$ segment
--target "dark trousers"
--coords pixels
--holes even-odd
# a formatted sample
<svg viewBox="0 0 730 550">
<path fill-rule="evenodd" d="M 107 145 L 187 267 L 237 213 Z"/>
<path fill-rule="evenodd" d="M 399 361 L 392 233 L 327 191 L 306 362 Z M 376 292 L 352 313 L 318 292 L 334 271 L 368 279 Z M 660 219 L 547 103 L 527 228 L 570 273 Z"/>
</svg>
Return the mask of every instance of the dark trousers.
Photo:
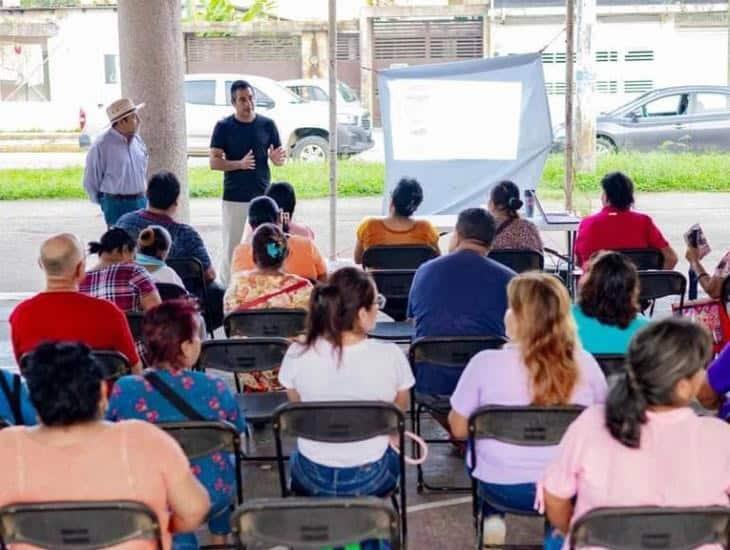
<svg viewBox="0 0 730 550">
<path fill-rule="evenodd" d="M 223 286 L 216 282 L 211 282 L 206 286 L 207 296 L 207 308 L 206 323 L 207 327 L 211 332 L 222 326 L 223 320 L 223 300 L 225 289 Z"/>
</svg>

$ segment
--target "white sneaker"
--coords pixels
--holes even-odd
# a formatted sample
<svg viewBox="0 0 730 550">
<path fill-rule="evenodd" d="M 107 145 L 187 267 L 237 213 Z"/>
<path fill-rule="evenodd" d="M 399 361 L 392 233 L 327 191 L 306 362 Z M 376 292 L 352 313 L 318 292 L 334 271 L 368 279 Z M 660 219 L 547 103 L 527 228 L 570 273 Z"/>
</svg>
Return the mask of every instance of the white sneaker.
<svg viewBox="0 0 730 550">
<path fill-rule="evenodd" d="M 491 515 L 484 519 L 483 524 L 483 538 L 484 546 L 501 545 L 505 545 L 506 535 L 506 524 L 503 518 L 497 515 Z"/>
</svg>

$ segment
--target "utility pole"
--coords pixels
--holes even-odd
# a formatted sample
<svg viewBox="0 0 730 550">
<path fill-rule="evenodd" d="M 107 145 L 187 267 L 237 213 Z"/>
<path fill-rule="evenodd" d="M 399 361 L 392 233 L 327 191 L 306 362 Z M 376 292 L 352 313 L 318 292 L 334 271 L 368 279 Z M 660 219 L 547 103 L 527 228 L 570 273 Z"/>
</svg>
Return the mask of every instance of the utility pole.
<svg viewBox="0 0 730 550">
<path fill-rule="evenodd" d="M 336 232 L 337 220 L 336 215 L 337 201 L 337 96 L 336 43 L 337 39 L 336 12 L 336 0 L 329 0 L 328 7 L 328 48 L 329 108 L 329 167 L 330 239 L 330 252 L 329 256 L 331 260 L 336 260 Z"/>
<path fill-rule="evenodd" d="M 573 192 L 575 171 L 574 166 L 573 100 L 574 84 L 574 35 L 575 13 L 575 0 L 566 0 L 566 41 L 565 110 L 565 178 L 564 184 L 565 204 L 565 210 L 569 212 L 573 211 Z"/>
<path fill-rule="evenodd" d="M 595 114 L 593 98 L 594 94 L 594 62 L 593 31 L 596 24 L 596 0 L 578 0 L 575 19 L 576 33 L 576 69 L 575 73 L 576 89 L 575 118 L 576 129 L 575 133 L 576 141 L 576 170 L 580 173 L 591 173 L 596 171 L 595 152 L 596 147 Z"/>
<path fill-rule="evenodd" d="M 727 59 L 727 82 L 730 87 L 730 0 L 728 1 L 727 20 L 727 29 L 728 33 L 727 40 L 728 44 Z"/>
</svg>

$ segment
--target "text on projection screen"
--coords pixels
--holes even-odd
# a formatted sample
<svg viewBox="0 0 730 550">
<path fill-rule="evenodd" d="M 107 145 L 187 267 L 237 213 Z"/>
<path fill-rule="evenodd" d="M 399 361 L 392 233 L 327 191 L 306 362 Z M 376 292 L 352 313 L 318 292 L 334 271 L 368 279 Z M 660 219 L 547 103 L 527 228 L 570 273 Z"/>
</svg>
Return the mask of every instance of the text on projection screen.
<svg viewBox="0 0 730 550">
<path fill-rule="evenodd" d="M 407 161 L 436 160 L 514 160 L 517 156 L 521 118 L 522 82 L 517 82 L 409 79 L 389 81 L 388 85 L 390 93 L 390 116 L 394 159 Z"/>
</svg>

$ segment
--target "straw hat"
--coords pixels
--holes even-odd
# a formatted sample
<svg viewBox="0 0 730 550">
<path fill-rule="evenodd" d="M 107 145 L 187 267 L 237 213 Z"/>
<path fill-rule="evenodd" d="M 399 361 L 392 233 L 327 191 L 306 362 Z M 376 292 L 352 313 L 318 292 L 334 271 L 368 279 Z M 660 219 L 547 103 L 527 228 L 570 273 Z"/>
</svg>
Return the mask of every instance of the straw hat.
<svg viewBox="0 0 730 550">
<path fill-rule="evenodd" d="M 145 103 L 135 105 L 132 100 L 126 98 L 122 98 L 110 104 L 106 109 L 110 124 L 114 124 L 115 122 L 144 107 Z"/>
</svg>

